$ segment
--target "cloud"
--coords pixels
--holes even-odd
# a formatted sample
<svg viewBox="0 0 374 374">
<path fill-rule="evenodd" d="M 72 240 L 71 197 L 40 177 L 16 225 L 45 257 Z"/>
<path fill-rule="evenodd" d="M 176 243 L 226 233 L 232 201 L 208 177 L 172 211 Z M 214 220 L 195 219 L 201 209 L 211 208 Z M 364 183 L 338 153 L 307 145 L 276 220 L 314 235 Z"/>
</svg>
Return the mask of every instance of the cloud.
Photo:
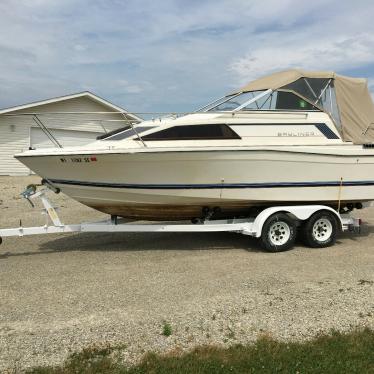
<svg viewBox="0 0 374 374">
<path fill-rule="evenodd" d="M 368 0 L 349 2 L 318 0 L 311 2 L 268 0 L 258 2 L 243 0 L 209 0 L 203 1 L 165 0 L 158 2 L 147 0 L 1 0 L 0 5 L 1 20 L 0 27 L 0 108 L 12 105 L 89 89 L 115 103 L 133 111 L 189 111 L 258 76 L 272 71 L 296 66 L 311 69 L 335 69 L 342 73 L 374 77 L 373 41 L 374 25 L 372 18 L 374 3 Z"/>
<path fill-rule="evenodd" d="M 269 73 L 290 68 L 301 68 L 315 70 L 346 70 L 355 67 L 374 63 L 374 34 L 363 33 L 355 36 L 333 36 L 329 39 L 322 41 L 319 39 L 307 41 L 300 47 L 300 40 L 287 41 L 287 44 L 281 42 L 277 45 L 266 46 L 260 47 L 244 56 L 236 59 L 230 64 L 230 69 L 237 74 L 241 80 L 250 80 Z"/>
<path fill-rule="evenodd" d="M 127 93 L 134 94 L 138 94 L 147 91 L 152 87 L 151 83 L 150 83 L 146 81 L 139 82 L 136 84 L 132 84 L 126 80 L 122 79 L 117 82 L 120 88 L 127 92 Z"/>
<path fill-rule="evenodd" d="M 374 58 L 374 26 L 370 19 L 374 8 L 373 2 L 359 0 L 354 3 L 329 1 L 323 3 L 319 2 L 314 2 L 304 7 L 299 7 L 297 1 L 288 1 L 287 9 L 291 9 L 291 17 L 272 27 L 261 28 L 261 33 L 257 33 L 252 44 L 239 56 L 234 57 L 229 65 L 229 69 L 233 72 L 237 83 L 242 84 L 265 74 L 290 68 L 301 68 L 313 70 L 334 70 L 342 74 L 373 76 Z M 301 8 L 308 12 L 298 13 Z"/>
</svg>

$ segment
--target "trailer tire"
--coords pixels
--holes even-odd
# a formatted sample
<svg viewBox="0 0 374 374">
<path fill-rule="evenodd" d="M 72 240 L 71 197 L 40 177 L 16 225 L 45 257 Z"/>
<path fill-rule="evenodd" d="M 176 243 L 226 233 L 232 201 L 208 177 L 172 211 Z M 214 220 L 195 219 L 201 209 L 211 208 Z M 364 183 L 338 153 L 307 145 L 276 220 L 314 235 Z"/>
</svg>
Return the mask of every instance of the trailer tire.
<svg viewBox="0 0 374 374">
<path fill-rule="evenodd" d="M 338 223 L 336 218 L 334 214 L 330 212 L 326 211 L 320 211 L 313 214 L 301 227 L 301 239 L 305 245 L 314 248 L 322 248 L 331 246 L 335 244 L 338 231 Z"/>
<path fill-rule="evenodd" d="M 263 226 L 261 235 L 260 239 L 261 245 L 263 249 L 269 252 L 280 252 L 288 250 L 292 248 L 295 242 L 296 236 L 296 223 L 294 219 L 290 218 L 287 214 L 283 213 L 275 213 L 267 219 Z"/>
</svg>

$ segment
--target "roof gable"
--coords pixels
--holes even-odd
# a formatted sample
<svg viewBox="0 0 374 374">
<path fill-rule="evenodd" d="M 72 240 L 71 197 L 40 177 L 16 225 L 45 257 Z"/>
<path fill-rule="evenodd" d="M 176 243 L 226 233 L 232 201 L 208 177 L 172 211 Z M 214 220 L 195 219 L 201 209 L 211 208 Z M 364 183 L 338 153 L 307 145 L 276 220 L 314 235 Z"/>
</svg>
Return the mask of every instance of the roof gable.
<svg viewBox="0 0 374 374">
<path fill-rule="evenodd" d="M 115 112 L 122 112 L 132 117 L 136 120 L 141 121 L 141 118 L 131 113 L 120 107 L 115 105 L 104 99 L 90 92 L 87 91 L 78 93 L 49 99 L 30 103 L 13 107 L 7 108 L 0 110 L 0 114 L 6 114 L 18 111 L 45 105 L 56 103 L 78 98 L 88 98 L 105 106 L 109 108 Z"/>
</svg>

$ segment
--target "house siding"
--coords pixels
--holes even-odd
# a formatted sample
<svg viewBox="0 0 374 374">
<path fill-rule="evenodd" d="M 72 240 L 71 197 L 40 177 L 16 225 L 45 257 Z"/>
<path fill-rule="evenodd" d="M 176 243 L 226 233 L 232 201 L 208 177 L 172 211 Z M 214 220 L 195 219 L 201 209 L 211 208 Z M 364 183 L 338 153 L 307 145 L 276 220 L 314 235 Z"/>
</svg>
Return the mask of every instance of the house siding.
<svg viewBox="0 0 374 374">
<path fill-rule="evenodd" d="M 18 119 L 14 118 L 5 118 L 0 115 L 0 175 L 26 175 L 30 173 L 28 168 L 27 168 L 13 157 L 13 155 L 28 149 L 29 145 L 29 127 L 27 124 L 27 119 L 22 118 Z"/>
<path fill-rule="evenodd" d="M 73 135 L 75 131 L 84 131 L 96 133 L 108 132 L 124 126 L 126 122 L 121 114 L 62 114 L 68 112 L 115 112 L 113 109 L 88 97 L 79 97 L 59 102 L 42 105 L 11 112 L 11 116 L 4 114 L 0 115 L 0 175 L 25 175 L 30 174 L 29 170 L 13 157 L 14 154 L 24 151 L 30 146 L 30 127 L 38 127 L 31 115 L 23 115 L 26 113 L 38 113 L 38 116 L 45 126 L 51 129 L 71 130 Z"/>
</svg>

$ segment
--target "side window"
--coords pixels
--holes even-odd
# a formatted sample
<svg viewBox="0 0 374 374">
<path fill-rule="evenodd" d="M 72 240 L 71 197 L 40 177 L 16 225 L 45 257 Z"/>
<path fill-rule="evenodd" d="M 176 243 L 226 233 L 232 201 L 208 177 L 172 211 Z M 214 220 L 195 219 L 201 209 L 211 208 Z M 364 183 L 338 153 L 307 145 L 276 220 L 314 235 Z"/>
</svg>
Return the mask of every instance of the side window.
<svg viewBox="0 0 374 374">
<path fill-rule="evenodd" d="M 317 108 L 312 105 L 308 102 L 304 100 L 300 97 L 290 92 L 282 91 L 277 91 L 276 109 L 280 109 L 287 110 L 285 109 L 300 110 L 318 110 Z"/>
<path fill-rule="evenodd" d="M 233 131 L 230 127 L 224 124 L 208 124 L 206 125 L 195 125 L 177 126 L 156 132 L 142 137 L 143 140 L 155 141 L 160 140 L 187 140 L 220 139 L 240 139 L 240 136 Z"/>
</svg>

